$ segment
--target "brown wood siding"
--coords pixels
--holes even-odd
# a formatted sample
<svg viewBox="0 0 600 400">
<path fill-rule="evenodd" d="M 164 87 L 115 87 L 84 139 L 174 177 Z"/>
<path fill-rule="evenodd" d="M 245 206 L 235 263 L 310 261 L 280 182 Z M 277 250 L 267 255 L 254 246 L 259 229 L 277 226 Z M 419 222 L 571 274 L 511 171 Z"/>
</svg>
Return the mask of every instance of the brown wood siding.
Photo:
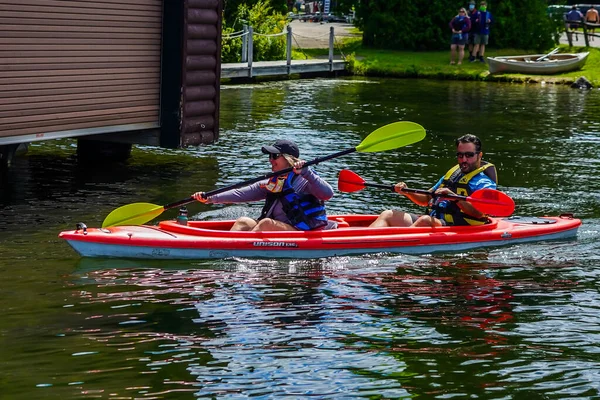
<svg viewBox="0 0 600 400">
<path fill-rule="evenodd" d="M 214 142 L 218 137 L 220 74 L 221 22 L 220 18 L 222 6 L 220 0 L 187 0 L 185 4 L 184 56 L 184 61 L 182 78 L 183 96 L 181 139 L 183 146 Z"/>
<path fill-rule="evenodd" d="M 27 135 L 42 137 L 46 133 L 59 133 L 69 131 L 76 137 L 91 129 L 98 133 L 114 131 L 117 126 L 132 125 L 159 126 L 162 13 L 163 0 L 0 0 L 0 138 Z"/>
</svg>

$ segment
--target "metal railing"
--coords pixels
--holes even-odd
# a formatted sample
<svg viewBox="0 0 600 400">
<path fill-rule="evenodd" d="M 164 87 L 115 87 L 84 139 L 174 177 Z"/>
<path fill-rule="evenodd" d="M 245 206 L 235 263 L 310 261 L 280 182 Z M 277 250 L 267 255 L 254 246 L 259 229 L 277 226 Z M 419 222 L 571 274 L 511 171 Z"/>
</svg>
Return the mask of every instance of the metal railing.
<svg viewBox="0 0 600 400">
<path fill-rule="evenodd" d="M 589 40 L 590 37 L 595 38 L 600 38 L 600 35 L 595 33 L 595 29 L 600 28 L 600 24 L 596 23 L 592 23 L 585 21 L 571 21 L 565 20 L 565 31 L 570 48 L 573 47 L 573 35 L 576 35 L 576 39 L 580 33 L 582 34 L 585 42 L 585 47 L 590 47 Z M 582 32 L 578 31 L 581 26 Z"/>
<path fill-rule="evenodd" d="M 315 39 L 326 36 L 329 36 L 329 51 L 328 58 L 331 72 L 333 69 L 334 47 L 336 42 L 335 37 L 335 31 L 333 26 L 330 27 L 329 33 L 316 36 L 304 36 L 293 33 L 292 27 L 288 24 L 284 32 L 273 34 L 262 34 L 254 31 L 253 27 L 244 25 L 243 30 L 231 33 L 223 36 L 224 40 L 242 37 L 241 62 L 243 63 L 247 63 L 249 69 L 252 70 L 253 56 L 253 44 L 254 36 L 275 37 L 286 35 L 286 61 L 289 71 L 292 61 L 292 43 L 294 39 L 296 41 L 297 47 L 301 49 L 296 38 L 300 37 L 305 38 Z M 340 51 L 341 56 L 345 59 L 344 54 Z"/>
</svg>

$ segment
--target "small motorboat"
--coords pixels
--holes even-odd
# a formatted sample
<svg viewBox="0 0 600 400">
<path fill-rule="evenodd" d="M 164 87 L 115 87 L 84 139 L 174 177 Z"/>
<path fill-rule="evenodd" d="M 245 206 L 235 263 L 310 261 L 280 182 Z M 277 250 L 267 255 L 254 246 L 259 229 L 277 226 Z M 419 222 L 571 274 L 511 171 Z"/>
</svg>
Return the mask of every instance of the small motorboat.
<svg viewBox="0 0 600 400">
<path fill-rule="evenodd" d="M 58 236 L 64 239 L 83 257 L 109 257 L 147 259 L 219 259 L 232 257 L 287 258 L 317 258 L 386 252 L 391 253 L 422 254 L 463 251 L 476 248 L 516 244 L 528 242 L 575 238 L 581 221 L 569 213 L 556 217 L 525 217 L 491 218 L 491 223 L 478 226 L 406 227 L 367 228 L 378 217 L 374 215 L 338 215 L 328 217 L 338 223 L 338 229 L 309 231 L 261 232 L 234 232 L 228 231 L 235 221 L 190 221 L 184 225 L 174 220 L 160 222 L 158 226 L 141 225 L 119 226 L 104 228 L 89 228 L 80 223 L 75 230 L 61 232 Z"/>
<path fill-rule="evenodd" d="M 562 73 L 577 70 L 582 68 L 586 62 L 589 52 L 584 52 L 580 53 L 560 53 L 533 55 L 511 56 L 487 57 L 490 74 L 505 73 L 518 73 L 534 75 L 549 75 Z"/>
</svg>

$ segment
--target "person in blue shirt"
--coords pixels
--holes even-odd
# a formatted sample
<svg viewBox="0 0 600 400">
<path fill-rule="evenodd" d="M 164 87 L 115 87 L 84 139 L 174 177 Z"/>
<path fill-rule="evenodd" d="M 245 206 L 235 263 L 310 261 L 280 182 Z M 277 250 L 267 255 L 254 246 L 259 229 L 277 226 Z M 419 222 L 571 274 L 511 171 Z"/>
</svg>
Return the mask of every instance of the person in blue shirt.
<svg viewBox="0 0 600 400">
<path fill-rule="evenodd" d="M 478 11 L 476 7 L 475 0 L 470 0 L 468 7 L 468 16 L 470 20 L 471 24 L 471 28 L 468 34 L 468 40 L 467 40 L 469 55 L 469 60 L 474 62 L 473 48 L 474 50 L 474 36 L 477 29 L 476 19 L 478 15 Z"/>
<path fill-rule="evenodd" d="M 572 37 L 573 31 L 575 34 L 575 40 L 579 40 L 578 39 L 577 29 L 581 26 L 580 25 L 583 19 L 583 14 L 577 9 L 576 5 L 573 5 L 571 10 L 567 13 L 565 18 L 568 23 L 568 27 L 567 34 Z"/>
<path fill-rule="evenodd" d="M 404 227 L 466 225 L 481 225 L 489 222 L 488 217 L 475 208 L 471 203 L 465 200 L 445 200 L 443 196 L 456 194 L 464 196 L 469 196 L 474 192 L 481 189 L 497 189 L 497 178 L 495 166 L 482 160 L 482 149 L 480 139 L 476 136 L 468 134 L 456 139 L 456 144 L 458 164 L 452 168 L 429 190 L 431 194 L 411 193 L 402 191 L 408 186 L 403 182 L 398 183 L 393 187 L 396 192 L 407 197 L 416 204 L 429 208 L 429 213 L 425 215 L 420 215 L 394 210 L 385 210 L 369 227 Z"/>
<path fill-rule="evenodd" d="M 492 14 L 487 9 L 487 5 L 486 1 L 482 1 L 479 8 L 476 19 L 476 30 L 473 31 L 474 35 L 474 46 L 472 55 L 474 58 L 469 60 L 474 62 L 477 57 L 480 62 L 485 63 L 484 55 L 485 51 L 485 46 L 489 43 L 490 26 L 493 22 Z"/>
</svg>

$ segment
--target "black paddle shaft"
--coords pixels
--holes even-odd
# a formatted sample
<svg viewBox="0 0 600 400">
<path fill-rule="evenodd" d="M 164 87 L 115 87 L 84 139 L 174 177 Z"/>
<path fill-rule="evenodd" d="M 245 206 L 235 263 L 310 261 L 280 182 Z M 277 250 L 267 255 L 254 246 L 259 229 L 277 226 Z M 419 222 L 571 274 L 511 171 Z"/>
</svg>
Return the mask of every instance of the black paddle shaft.
<svg viewBox="0 0 600 400">
<path fill-rule="evenodd" d="M 405 192 L 412 193 L 429 195 L 433 197 L 439 196 L 427 190 L 417 189 L 412 189 L 406 188 L 401 191 Z M 394 185 L 390 185 L 370 183 L 362 183 L 362 185 L 369 187 L 381 188 L 390 190 L 395 192 Z M 460 200 L 466 200 L 467 198 L 466 196 L 456 195 L 443 195 L 444 198 Z"/>
<path fill-rule="evenodd" d="M 248 180 L 231 185 L 218 189 L 213 190 L 205 193 L 205 197 L 209 197 L 218 194 L 231 190 L 250 185 L 254 183 L 293 171 L 293 166 L 285 169 L 273 172 Z M 355 152 L 356 148 L 344 150 L 324 157 L 318 157 L 305 163 L 303 167 L 307 167 L 312 165 L 316 165 L 322 162 L 338 157 Z M 166 210 L 174 208 L 196 201 L 193 197 L 189 197 L 189 198 L 168 204 L 162 207 Z"/>
</svg>

